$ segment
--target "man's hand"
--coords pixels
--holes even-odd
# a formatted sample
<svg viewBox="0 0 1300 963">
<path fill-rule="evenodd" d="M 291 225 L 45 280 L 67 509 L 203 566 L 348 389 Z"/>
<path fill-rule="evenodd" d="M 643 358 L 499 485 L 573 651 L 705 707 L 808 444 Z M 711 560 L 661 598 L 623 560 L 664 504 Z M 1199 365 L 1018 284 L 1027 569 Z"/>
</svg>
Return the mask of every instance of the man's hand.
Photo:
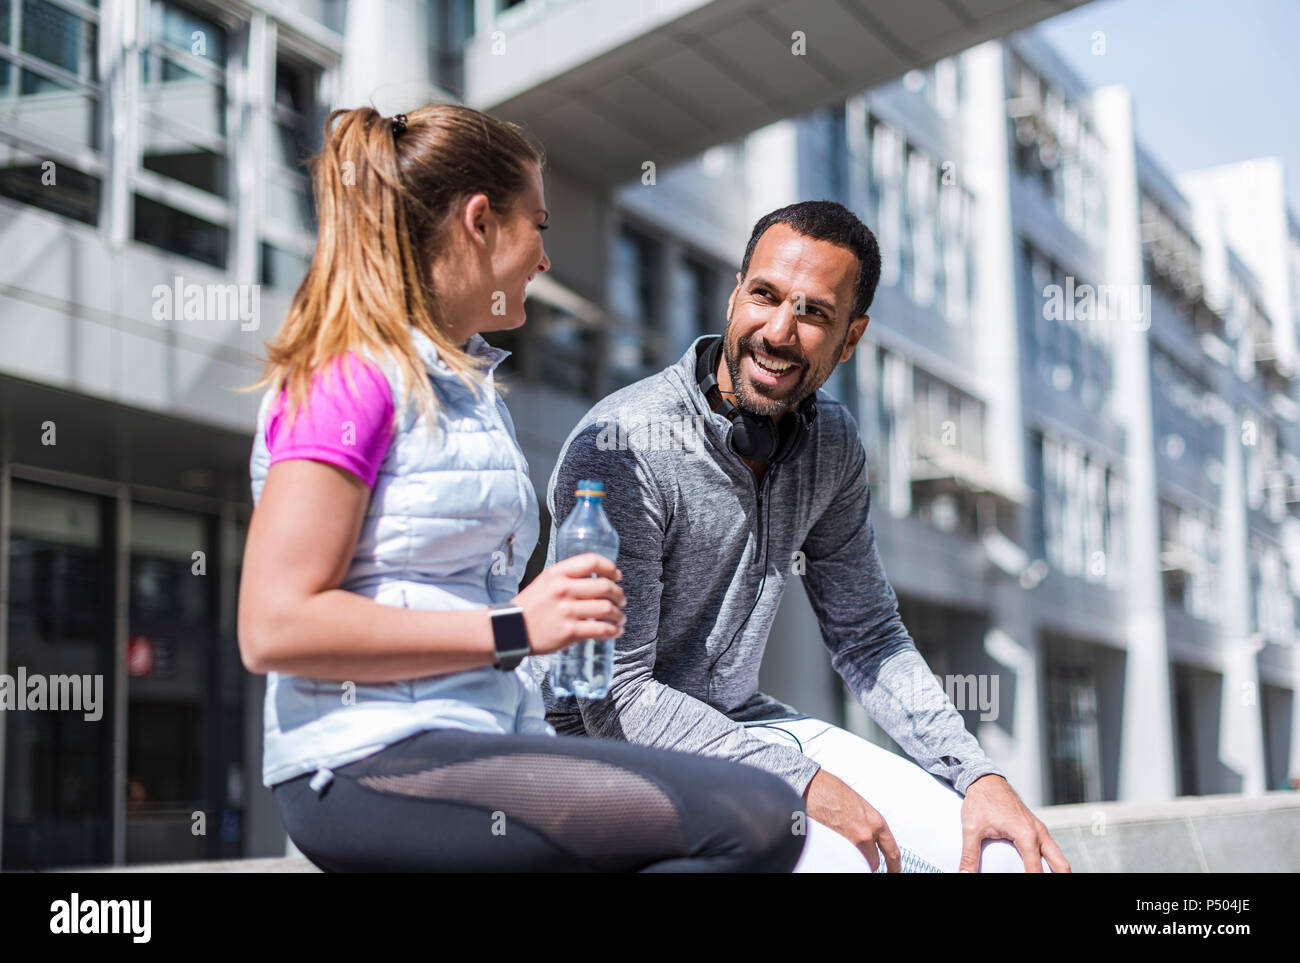
<svg viewBox="0 0 1300 963">
<path fill-rule="evenodd" d="M 873 872 L 879 868 L 878 848 L 884 855 L 888 873 L 901 873 L 901 853 L 882 815 L 846 784 L 823 768 L 818 771 L 805 789 L 804 796 L 808 817 L 830 827 L 853 842 L 865 856 Z"/>
<path fill-rule="evenodd" d="M 976 779 L 969 787 L 961 808 L 963 848 L 958 872 L 978 872 L 982 842 L 986 839 L 1007 839 L 1015 845 L 1029 873 L 1043 873 L 1041 861 L 1044 857 L 1054 873 L 1071 873 L 1069 863 L 1043 823 L 1027 808 L 1004 778 L 995 774 L 989 774 Z"/>
</svg>

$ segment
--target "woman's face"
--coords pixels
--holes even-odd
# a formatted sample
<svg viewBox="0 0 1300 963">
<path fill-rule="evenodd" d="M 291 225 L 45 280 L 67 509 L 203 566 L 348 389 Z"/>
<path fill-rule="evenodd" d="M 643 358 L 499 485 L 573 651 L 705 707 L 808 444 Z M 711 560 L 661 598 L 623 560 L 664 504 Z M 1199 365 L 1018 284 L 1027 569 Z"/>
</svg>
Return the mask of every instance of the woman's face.
<svg viewBox="0 0 1300 963">
<path fill-rule="evenodd" d="M 499 214 L 496 242 L 491 248 L 487 296 L 489 309 L 485 331 L 506 330 L 518 327 L 526 320 L 524 305 L 526 287 L 536 274 L 548 270 L 551 264 L 544 250 L 542 235 L 548 214 L 546 209 L 540 168 L 534 163 L 529 165 L 525 188 L 516 200 L 512 209 Z"/>
</svg>

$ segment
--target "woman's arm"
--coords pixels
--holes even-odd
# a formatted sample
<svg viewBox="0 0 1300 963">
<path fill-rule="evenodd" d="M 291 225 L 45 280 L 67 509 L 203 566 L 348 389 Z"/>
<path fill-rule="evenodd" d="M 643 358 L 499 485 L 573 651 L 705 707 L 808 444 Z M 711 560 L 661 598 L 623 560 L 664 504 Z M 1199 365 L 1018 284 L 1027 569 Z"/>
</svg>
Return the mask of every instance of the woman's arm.
<svg viewBox="0 0 1300 963">
<path fill-rule="evenodd" d="M 399 681 L 491 665 L 496 660 L 488 609 L 428 611 L 385 605 L 339 587 L 353 557 L 370 491 L 359 477 L 334 465 L 302 458 L 272 463 L 250 522 L 245 548 L 239 598 L 238 635 L 243 665 L 254 673 L 276 672 L 322 679 L 363 683 Z M 624 597 L 615 564 L 592 553 L 563 561 L 540 574 L 514 601 L 522 608 L 533 654 L 548 654 L 586 637 L 611 638 L 622 634 Z"/>
<path fill-rule="evenodd" d="M 367 597 L 338 588 L 352 559 L 371 490 L 359 477 L 332 464 L 293 458 L 271 465 L 247 534 L 239 597 L 238 634 L 242 661 L 251 672 L 274 672 L 358 683 L 396 681 L 490 665 L 495 659 L 487 608 L 459 611 L 426 611 L 379 604 Z"/>
</svg>

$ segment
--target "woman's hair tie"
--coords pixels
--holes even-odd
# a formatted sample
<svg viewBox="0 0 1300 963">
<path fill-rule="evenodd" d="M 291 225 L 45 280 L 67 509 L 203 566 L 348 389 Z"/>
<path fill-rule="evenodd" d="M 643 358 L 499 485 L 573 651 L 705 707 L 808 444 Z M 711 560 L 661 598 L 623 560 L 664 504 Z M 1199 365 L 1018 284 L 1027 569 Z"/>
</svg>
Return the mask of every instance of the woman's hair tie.
<svg viewBox="0 0 1300 963">
<path fill-rule="evenodd" d="M 407 129 L 407 116 L 403 113 L 399 113 L 392 118 L 391 125 L 392 132 L 395 138 Z"/>
</svg>

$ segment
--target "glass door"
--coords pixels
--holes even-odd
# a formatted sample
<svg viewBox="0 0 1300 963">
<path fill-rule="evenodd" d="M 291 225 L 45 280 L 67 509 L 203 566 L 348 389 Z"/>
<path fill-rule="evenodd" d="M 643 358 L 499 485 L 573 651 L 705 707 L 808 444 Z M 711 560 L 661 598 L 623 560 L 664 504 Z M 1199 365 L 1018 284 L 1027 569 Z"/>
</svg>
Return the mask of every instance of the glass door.
<svg viewBox="0 0 1300 963">
<path fill-rule="evenodd" d="M 111 498 L 15 480 L 11 488 L 11 531 L 7 549 L 9 566 L 8 655 L 3 670 L 9 690 L 5 712 L 4 829 L 0 868 L 11 870 L 105 864 L 112 860 L 113 671 L 114 503 Z"/>
<path fill-rule="evenodd" d="M 126 862 L 145 863 L 207 859 L 223 855 L 222 839 L 232 836 L 227 787 L 227 767 L 222 760 L 233 751 L 223 736 L 218 643 L 219 566 L 215 555 L 216 517 L 139 503 L 131 508 L 129 626 L 127 653 L 129 686 L 126 824 Z"/>
</svg>

